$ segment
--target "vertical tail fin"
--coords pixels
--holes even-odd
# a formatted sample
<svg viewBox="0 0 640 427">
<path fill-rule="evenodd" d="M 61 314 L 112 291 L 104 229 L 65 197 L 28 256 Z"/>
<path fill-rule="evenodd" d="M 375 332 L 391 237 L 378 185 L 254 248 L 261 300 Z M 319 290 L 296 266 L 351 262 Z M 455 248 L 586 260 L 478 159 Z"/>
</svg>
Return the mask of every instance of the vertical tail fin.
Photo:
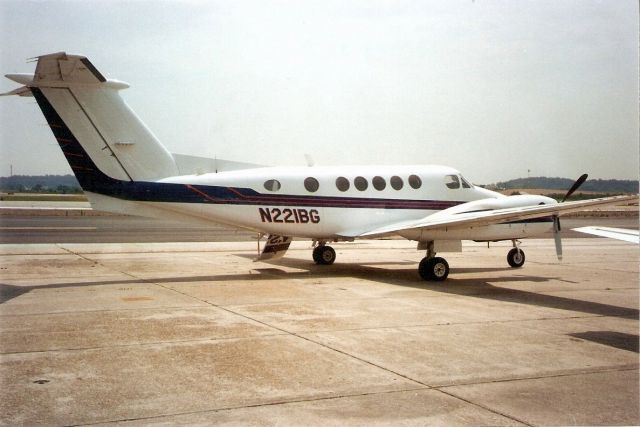
<svg viewBox="0 0 640 427">
<path fill-rule="evenodd" d="M 67 159 L 82 187 L 90 191 L 100 181 L 150 181 L 179 174 L 173 157 L 134 113 L 119 95 L 119 91 L 128 87 L 126 83 L 106 79 L 86 57 L 60 52 L 39 57 L 34 75 L 6 75 L 11 79 L 25 85 L 36 99 Z M 25 88 L 20 88 L 8 94 L 27 95 Z"/>
</svg>

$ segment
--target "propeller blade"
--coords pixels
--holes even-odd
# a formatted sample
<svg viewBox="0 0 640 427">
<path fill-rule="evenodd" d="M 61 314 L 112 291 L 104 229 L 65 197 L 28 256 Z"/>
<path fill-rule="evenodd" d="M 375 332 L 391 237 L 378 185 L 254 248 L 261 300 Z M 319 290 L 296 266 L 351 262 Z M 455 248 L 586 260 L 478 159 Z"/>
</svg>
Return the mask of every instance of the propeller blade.
<svg viewBox="0 0 640 427">
<path fill-rule="evenodd" d="M 566 194 L 562 200 L 562 202 L 563 202 L 569 198 L 587 179 L 588 178 L 588 174 L 583 174 L 578 178 Z"/>
<path fill-rule="evenodd" d="M 562 252 L 561 231 L 560 218 L 556 215 L 553 216 L 554 228 L 553 226 L 554 234 L 554 238 L 556 253 L 559 261 L 562 261 Z"/>
<path fill-rule="evenodd" d="M 562 253 L 562 248 L 561 235 L 559 231 L 555 231 L 554 234 L 554 238 L 556 251 L 557 257 L 559 261 L 562 261 L 563 256 Z"/>
</svg>

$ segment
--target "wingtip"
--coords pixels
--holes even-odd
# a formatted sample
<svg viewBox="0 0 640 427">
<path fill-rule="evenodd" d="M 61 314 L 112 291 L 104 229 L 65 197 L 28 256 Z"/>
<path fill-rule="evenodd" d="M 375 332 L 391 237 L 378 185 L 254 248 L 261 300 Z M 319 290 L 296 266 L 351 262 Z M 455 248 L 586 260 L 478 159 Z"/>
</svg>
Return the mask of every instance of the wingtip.
<svg viewBox="0 0 640 427">
<path fill-rule="evenodd" d="M 27 85 L 33 82 L 34 75 L 32 74 L 18 73 L 13 73 L 9 74 L 5 74 L 5 77 L 11 80 L 20 84 Z"/>
<path fill-rule="evenodd" d="M 31 90 L 27 87 L 23 86 L 18 88 L 11 91 L 5 93 L 1 93 L 0 96 L 11 96 L 15 95 L 20 96 L 32 96 Z"/>
</svg>

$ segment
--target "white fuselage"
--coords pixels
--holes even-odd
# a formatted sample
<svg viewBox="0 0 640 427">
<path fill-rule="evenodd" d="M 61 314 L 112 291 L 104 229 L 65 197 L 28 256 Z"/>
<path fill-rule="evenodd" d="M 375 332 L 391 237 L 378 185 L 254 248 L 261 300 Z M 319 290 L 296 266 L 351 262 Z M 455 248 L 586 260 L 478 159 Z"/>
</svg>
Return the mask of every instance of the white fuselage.
<svg viewBox="0 0 640 427">
<path fill-rule="evenodd" d="M 498 203 L 508 197 L 470 184 L 453 168 L 431 165 L 412 166 L 275 167 L 268 167 L 216 173 L 170 177 L 156 182 L 184 185 L 200 198 L 201 203 L 159 202 L 137 202 L 130 210 L 145 215 L 203 220 L 230 225 L 269 234 L 310 238 L 320 240 L 346 240 L 342 236 L 354 236 L 385 224 L 416 220 L 470 201 L 495 198 Z M 549 223 L 518 223 L 436 231 L 428 233 L 408 230 L 397 234 L 408 239 L 421 241 L 450 239 L 493 240 L 520 238 L 550 230 Z M 103 202 L 101 208 L 105 209 L 104 198 L 94 197 L 93 202 Z M 212 188 L 224 189 L 226 195 L 217 194 Z"/>
</svg>

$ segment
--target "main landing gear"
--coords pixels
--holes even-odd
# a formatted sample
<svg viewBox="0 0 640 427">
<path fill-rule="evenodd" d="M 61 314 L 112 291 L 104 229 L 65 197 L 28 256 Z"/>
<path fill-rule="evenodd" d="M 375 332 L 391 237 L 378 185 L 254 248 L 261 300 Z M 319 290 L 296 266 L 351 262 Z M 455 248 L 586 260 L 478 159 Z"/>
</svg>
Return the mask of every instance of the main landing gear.
<svg viewBox="0 0 640 427">
<path fill-rule="evenodd" d="M 447 279 L 450 269 L 448 262 L 443 257 L 437 257 L 436 254 L 433 241 L 426 242 L 427 254 L 419 263 L 418 272 L 422 279 L 428 281 L 443 281 Z M 330 265 L 334 263 L 336 259 L 336 252 L 331 246 L 327 246 L 325 241 L 320 241 L 317 246 L 313 249 L 313 259 L 316 264 L 321 265 Z M 514 247 L 508 252 L 507 259 L 510 266 L 514 268 L 518 268 L 523 266 L 525 261 L 525 254 L 519 247 L 520 241 L 513 240 Z"/>
<path fill-rule="evenodd" d="M 519 247 L 519 241 L 513 240 L 513 244 L 514 248 L 509 251 L 507 256 L 507 260 L 509 265 L 514 268 L 519 268 L 523 266 L 525 262 L 525 255 L 523 251 Z"/>
<path fill-rule="evenodd" d="M 422 279 L 428 281 L 444 281 L 448 276 L 450 269 L 446 260 L 440 257 L 436 257 L 436 253 L 434 249 L 434 242 L 426 242 L 427 250 L 427 256 L 422 259 L 419 265 L 418 271 Z M 518 268 L 523 266 L 525 262 L 525 254 L 519 247 L 520 242 L 516 240 L 513 240 L 513 248 L 508 252 L 507 259 L 510 266 L 514 268 Z"/>
<path fill-rule="evenodd" d="M 325 242 L 320 242 L 318 246 L 313 249 L 313 259 L 316 264 L 321 265 L 329 265 L 333 264 L 336 258 L 335 250 L 331 247 L 326 245 Z"/>
<path fill-rule="evenodd" d="M 450 268 L 446 260 L 440 257 L 435 257 L 436 253 L 434 249 L 434 242 L 432 241 L 427 242 L 427 256 L 421 260 L 418 270 L 422 279 L 429 281 L 444 281 L 448 276 Z"/>
<path fill-rule="evenodd" d="M 426 257 L 421 260 L 419 267 L 419 273 L 422 279 L 429 281 L 444 281 L 448 277 L 449 271 L 449 266 L 447 262 L 444 258 L 439 257 L 435 257 L 431 258 Z"/>
</svg>

